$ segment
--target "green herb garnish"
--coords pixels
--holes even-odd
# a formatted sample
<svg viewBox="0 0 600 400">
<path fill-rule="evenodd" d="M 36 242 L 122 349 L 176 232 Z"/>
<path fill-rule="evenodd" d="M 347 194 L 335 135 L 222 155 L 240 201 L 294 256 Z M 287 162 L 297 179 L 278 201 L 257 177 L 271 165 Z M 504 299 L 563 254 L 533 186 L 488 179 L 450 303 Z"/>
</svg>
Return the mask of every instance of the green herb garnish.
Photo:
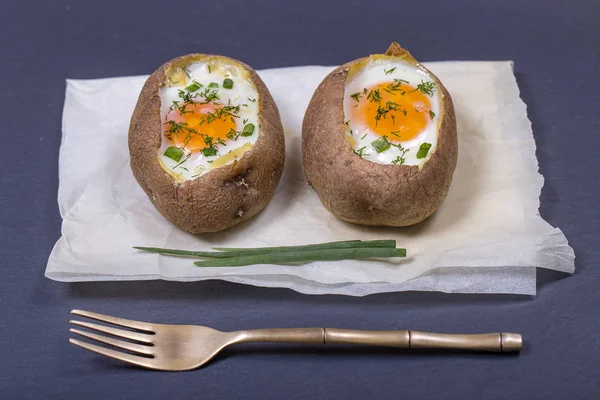
<svg viewBox="0 0 600 400">
<path fill-rule="evenodd" d="M 375 240 L 373 241 L 352 241 L 334 242 L 297 246 L 268 247 L 260 248 L 214 248 L 215 251 L 192 251 L 147 247 L 133 247 L 136 249 L 153 253 L 169 255 L 208 258 L 208 260 L 195 262 L 196 266 L 239 266 L 255 264 L 272 263 L 304 262 L 319 261 L 331 261 L 347 259 L 360 259 L 384 257 L 406 257 L 406 249 L 396 247 L 395 240 Z"/>
<path fill-rule="evenodd" d="M 255 125 L 251 123 L 245 125 L 241 133 L 241 136 L 246 137 L 250 136 L 253 134 L 255 129 Z"/>
<path fill-rule="evenodd" d="M 189 153 L 184 159 L 174 166 L 171 168 L 174 169 L 178 167 L 189 159 L 191 155 L 191 153 Z"/>
<path fill-rule="evenodd" d="M 368 133 L 365 133 L 361 138 L 361 140 L 365 138 L 366 137 Z"/>
<path fill-rule="evenodd" d="M 384 69 L 385 74 L 388 75 L 392 73 L 396 68 L 397 67 L 394 67 L 388 70 L 386 70 Z"/>
<path fill-rule="evenodd" d="M 259 264 L 275 264 L 297 262 L 328 261 L 333 261 L 351 259 L 385 258 L 392 257 L 406 257 L 406 250 L 399 248 L 368 248 L 327 249 L 319 250 L 293 251 L 257 254 L 243 256 L 223 258 L 217 258 L 201 261 L 197 261 L 193 264 L 200 267 L 222 267 L 241 266 Z"/>
<path fill-rule="evenodd" d="M 217 154 L 217 149 L 214 147 L 207 147 L 202 150 L 202 152 L 205 157 L 216 156 Z"/>
<path fill-rule="evenodd" d="M 249 101 L 254 103 L 255 101 L 256 103 L 256 99 L 252 98 L 247 98 Z"/>
<path fill-rule="evenodd" d="M 417 85 L 417 89 L 413 91 L 419 90 L 423 93 L 429 96 L 433 96 L 436 85 L 432 82 L 427 82 L 421 81 L 421 83 Z"/>
<path fill-rule="evenodd" d="M 432 145 L 431 144 L 431 143 L 424 142 L 420 146 L 416 156 L 417 159 L 421 159 L 426 158 L 427 155 Z"/>
<path fill-rule="evenodd" d="M 229 78 L 226 78 L 223 82 L 222 86 L 226 89 L 232 89 L 233 85 L 233 80 Z"/>
<path fill-rule="evenodd" d="M 189 92 L 193 92 L 196 91 L 202 87 L 202 84 L 198 83 L 197 81 L 193 81 L 193 83 L 186 87 L 185 86 L 185 90 Z"/>
<path fill-rule="evenodd" d="M 405 154 L 411 149 L 405 149 L 400 143 L 398 144 L 391 143 L 391 145 L 396 147 L 403 153 L 391 162 L 396 165 L 403 165 L 405 162 L 405 157 L 404 159 Z"/>
<path fill-rule="evenodd" d="M 355 101 L 360 102 L 361 93 L 359 92 L 352 94 L 350 97 L 354 99 Z"/>
<path fill-rule="evenodd" d="M 370 248 L 396 248 L 396 240 L 373 240 L 369 241 L 351 240 L 349 241 L 343 241 L 294 246 L 267 247 L 251 248 L 242 248 L 216 247 L 212 248 L 213 251 L 193 251 L 170 249 L 150 247 L 134 247 L 135 249 L 155 253 L 194 257 L 217 258 L 227 258 L 251 255 L 298 251 L 330 250 L 337 249 Z"/>
<path fill-rule="evenodd" d="M 175 146 L 171 146 L 166 149 L 164 156 L 165 156 L 175 161 L 175 162 L 179 162 L 183 156 L 184 152 L 182 149 Z"/>
<path fill-rule="evenodd" d="M 386 136 L 383 136 L 378 139 L 372 142 L 371 143 L 371 144 L 375 150 L 379 153 L 385 151 L 390 148 L 391 145 Z"/>
<path fill-rule="evenodd" d="M 403 157 L 399 156 L 398 155 L 396 159 L 392 161 L 393 164 L 398 165 L 403 165 L 405 161 L 405 159 Z"/>
<path fill-rule="evenodd" d="M 434 112 L 430 110 L 429 113 L 430 116 L 432 120 L 434 119 L 435 115 L 435 113 Z"/>
<path fill-rule="evenodd" d="M 382 98 L 378 89 L 374 89 L 376 90 L 371 90 L 367 96 L 367 99 L 371 102 L 375 102 L 380 103 L 382 99 Z"/>
<path fill-rule="evenodd" d="M 399 91 L 402 84 L 403 83 L 409 83 L 408 81 L 401 79 L 394 79 L 393 83 L 388 84 L 386 88 L 388 92 L 393 93 L 391 92 Z"/>
<path fill-rule="evenodd" d="M 170 126 L 165 130 L 165 135 L 169 140 L 173 140 L 173 133 L 177 136 L 185 130 L 186 130 L 191 133 L 197 133 L 195 129 L 191 128 L 188 127 L 186 122 L 184 122 L 178 123 L 172 120 L 168 120 L 165 124 Z"/>
<path fill-rule="evenodd" d="M 230 130 L 226 135 L 227 138 L 231 140 L 236 141 L 240 135 L 242 133 L 233 129 L 230 129 Z"/>
<path fill-rule="evenodd" d="M 387 101 L 385 105 L 385 107 L 379 106 L 378 105 L 376 116 L 375 114 L 376 126 L 378 122 L 382 117 L 385 119 L 387 115 L 390 111 L 398 111 L 399 109 L 398 108 L 399 104 L 394 102 L 388 101 Z M 406 110 L 400 110 L 405 116 L 406 114 Z M 395 124 L 395 118 L 392 114 L 393 121 Z"/>
<path fill-rule="evenodd" d="M 366 148 L 366 146 L 363 146 L 363 147 L 357 150 L 353 150 L 353 152 L 357 155 L 362 158 L 364 155 L 363 153 Z"/>
<path fill-rule="evenodd" d="M 208 88 L 212 89 L 220 87 L 219 86 L 219 84 L 215 82 L 211 82 L 208 86 Z"/>
</svg>

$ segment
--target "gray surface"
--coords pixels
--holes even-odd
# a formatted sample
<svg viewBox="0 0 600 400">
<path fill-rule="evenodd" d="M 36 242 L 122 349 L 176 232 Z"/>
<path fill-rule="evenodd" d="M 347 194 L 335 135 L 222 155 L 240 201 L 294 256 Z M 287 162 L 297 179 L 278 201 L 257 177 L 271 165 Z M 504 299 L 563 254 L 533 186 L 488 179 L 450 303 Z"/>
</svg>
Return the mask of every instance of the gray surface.
<svg viewBox="0 0 600 400">
<path fill-rule="evenodd" d="M 546 398 L 591 399 L 600 397 L 600 385 L 598 200 L 600 196 L 598 172 L 598 80 L 600 37 L 598 1 L 501 1 L 323 2 L 314 0 L 290 3 L 246 2 L 236 5 L 231 1 L 61 2 L 3 2 L 0 17 L 0 107 L 2 114 L 0 157 L 0 241 L 2 277 L 0 284 L 0 398 L 285 398 L 454 398 L 461 399 Z M 60 219 L 56 205 L 57 165 L 65 78 L 95 78 L 149 73 L 167 59 L 190 51 L 217 53 L 236 57 L 257 68 L 312 64 L 334 65 L 385 48 L 391 39 L 398 40 L 422 60 L 515 60 L 516 75 L 533 124 L 541 170 L 547 181 L 541 195 L 541 215 L 565 233 L 575 251 L 577 272 L 571 277 L 541 272 L 538 298 L 524 297 L 409 293 L 376 295 L 363 298 L 303 296 L 287 290 L 262 289 L 221 282 L 188 283 L 142 282 L 71 284 L 57 283 L 42 277 L 47 257 L 60 232 Z M 170 323 L 201 323 L 223 330 L 269 326 L 321 326 L 380 329 L 406 328 L 450 332 L 514 331 L 523 333 L 527 346 L 519 356 L 446 353 L 405 353 L 386 350 L 323 349 L 272 345 L 248 345 L 229 351 L 204 370 L 179 374 L 142 371 L 87 353 L 67 343 L 68 310 L 82 308 L 121 316 Z"/>
</svg>

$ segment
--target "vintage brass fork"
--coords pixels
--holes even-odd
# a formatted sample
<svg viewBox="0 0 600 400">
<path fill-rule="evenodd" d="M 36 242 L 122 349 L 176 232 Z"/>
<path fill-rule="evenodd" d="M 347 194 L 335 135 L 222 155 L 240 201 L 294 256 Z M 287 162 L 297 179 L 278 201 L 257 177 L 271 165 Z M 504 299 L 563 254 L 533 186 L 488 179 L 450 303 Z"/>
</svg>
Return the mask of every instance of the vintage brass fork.
<svg viewBox="0 0 600 400">
<path fill-rule="evenodd" d="M 195 369 L 210 361 L 216 354 L 229 345 L 250 342 L 284 342 L 308 344 L 346 344 L 411 348 L 453 349 L 495 352 L 518 352 L 522 346 L 522 335 L 511 333 L 466 334 L 444 334 L 402 330 L 388 331 L 373 331 L 320 328 L 266 329 L 221 332 L 204 326 L 156 324 L 131 320 L 80 310 L 71 310 L 72 314 L 127 328 L 121 329 L 82 321 L 70 320 L 72 324 L 128 340 L 126 341 L 73 328 L 71 332 L 105 344 L 129 351 L 130 353 L 119 351 L 70 338 L 71 343 L 106 356 L 150 369 L 179 371 Z"/>
</svg>

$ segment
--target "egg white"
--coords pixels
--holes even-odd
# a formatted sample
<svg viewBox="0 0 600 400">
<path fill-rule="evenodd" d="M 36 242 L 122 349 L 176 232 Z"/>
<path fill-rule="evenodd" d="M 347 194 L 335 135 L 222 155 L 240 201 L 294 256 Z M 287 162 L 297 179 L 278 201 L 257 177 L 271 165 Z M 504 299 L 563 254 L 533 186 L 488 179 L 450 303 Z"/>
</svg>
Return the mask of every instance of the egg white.
<svg viewBox="0 0 600 400">
<path fill-rule="evenodd" d="M 182 102 L 178 92 L 195 81 L 203 85 L 201 91 L 213 82 L 218 84 L 218 100 L 213 101 L 214 104 L 240 106 L 239 118 L 235 118 L 236 123 L 235 130 L 240 131 L 244 128 L 244 119 L 247 124 L 253 124 L 255 129 L 252 135 L 247 137 L 239 136 L 237 140 L 226 140 L 226 145 L 218 145 L 218 152 L 216 156 L 205 156 L 201 151 L 190 153 L 186 148 L 183 156 L 178 162 L 164 155 L 166 149 L 174 145 L 163 133 L 161 146 L 158 150 L 158 156 L 163 168 L 177 180 L 183 181 L 201 176 L 214 168 L 233 163 L 255 144 L 260 134 L 259 117 L 259 94 L 254 84 L 249 80 L 247 72 L 240 66 L 233 63 L 229 64 L 221 60 L 196 61 L 186 66 L 186 74 L 181 76 L 181 80 L 164 86 L 160 89 L 161 107 L 161 121 L 166 122 L 167 116 L 174 101 Z M 233 87 L 229 89 L 224 89 L 222 85 L 225 78 L 233 80 Z M 188 156 L 187 160 L 182 162 Z"/>
<path fill-rule="evenodd" d="M 429 82 L 436 83 L 427 71 L 407 62 L 392 58 L 370 59 L 349 77 L 345 84 L 343 105 L 346 124 L 346 138 L 355 151 L 364 147 L 361 158 L 380 164 L 391 164 L 399 157 L 404 157 L 404 165 L 420 165 L 427 160 L 435 150 L 437 142 L 437 132 L 440 113 L 441 93 L 436 85 L 433 96 L 429 98 L 431 109 L 435 114 L 434 119 L 429 119 L 424 129 L 413 139 L 402 142 L 395 140 L 393 135 L 388 136 L 389 141 L 401 144 L 403 148 L 409 150 L 404 154 L 398 147 L 392 146 L 379 154 L 371 143 L 381 137 L 370 129 L 363 121 L 356 121 L 351 118 L 352 108 L 357 104 L 350 96 L 355 93 L 362 92 L 366 88 L 383 83 L 391 82 L 395 79 L 402 79 L 408 82 L 411 86 L 415 87 L 423 82 Z M 416 158 L 420 145 L 425 142 L 430 143 L 431 147 L 426 157 L 422 159 Z"/>
</svg>

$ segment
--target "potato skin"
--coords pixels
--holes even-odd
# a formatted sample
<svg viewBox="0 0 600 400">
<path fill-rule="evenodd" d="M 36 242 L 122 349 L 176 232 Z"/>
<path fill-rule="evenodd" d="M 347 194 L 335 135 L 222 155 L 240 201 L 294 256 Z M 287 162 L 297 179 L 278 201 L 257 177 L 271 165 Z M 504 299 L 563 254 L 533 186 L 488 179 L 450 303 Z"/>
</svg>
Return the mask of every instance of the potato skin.
<svg viewBox="0 0 600 400">
<path fill-rule="evenodd" d="M 130 165 L 136 179 L 158 211 L 167 219 L 185 231 L 194 234 L 221 231 L 251 218 L 262 210 L 271 199 L 282 174 L 285 158 L 285 148 L 283 130 L 277 106 L 264 83 L 252 68 L 236 60 L 231 60 L 246 68 L 259 94 L 259 118 L 260 134 L 255 144 L 235 163 L 219 167 L 195 179 L 178 183 L 160 166 L 157 152 L 163 135 L 160 113 L 161 100 L 159 94 L 159 90 L 166 80 L 166 72 L 170 66 L 191 57 L 202 56 L 197 54 L 189 54 L 174 59 L 159 67 L 147 80 L 142 90 L 131 119 L 128 138 L 131 161 Z M 217 56 L 223 60 L 227 57 Z"/>
<path fill-rule="evenodd" d="M 455 115 L 451 96 L 435 75 L 431 74 L 442 93 L 443 116 L 439 127 L 437 147 L 422 167 L 403 165 L 382 165 L 363 159 L 354 153 L 351 146 L 344 138 L 345 132 L 343 102 L 345 81 L 351 66 L 366 59 L 362 58 L 347 63 L 334 70 L 324 79 L 316 90 L 309 104 L 303 121 L 302 134 L 302 156 L 304 172 L 309 185 L 315 190 L 324 206 L 337 217 L 348 222 L 362 225 L 399 227 L 413 225 L 427 218 L 437 210 L 447 195 L 457 160 L 458 147 Z M 386 54 L 395 56 L 408 53 L 394 42 Z"/>
</svg>

